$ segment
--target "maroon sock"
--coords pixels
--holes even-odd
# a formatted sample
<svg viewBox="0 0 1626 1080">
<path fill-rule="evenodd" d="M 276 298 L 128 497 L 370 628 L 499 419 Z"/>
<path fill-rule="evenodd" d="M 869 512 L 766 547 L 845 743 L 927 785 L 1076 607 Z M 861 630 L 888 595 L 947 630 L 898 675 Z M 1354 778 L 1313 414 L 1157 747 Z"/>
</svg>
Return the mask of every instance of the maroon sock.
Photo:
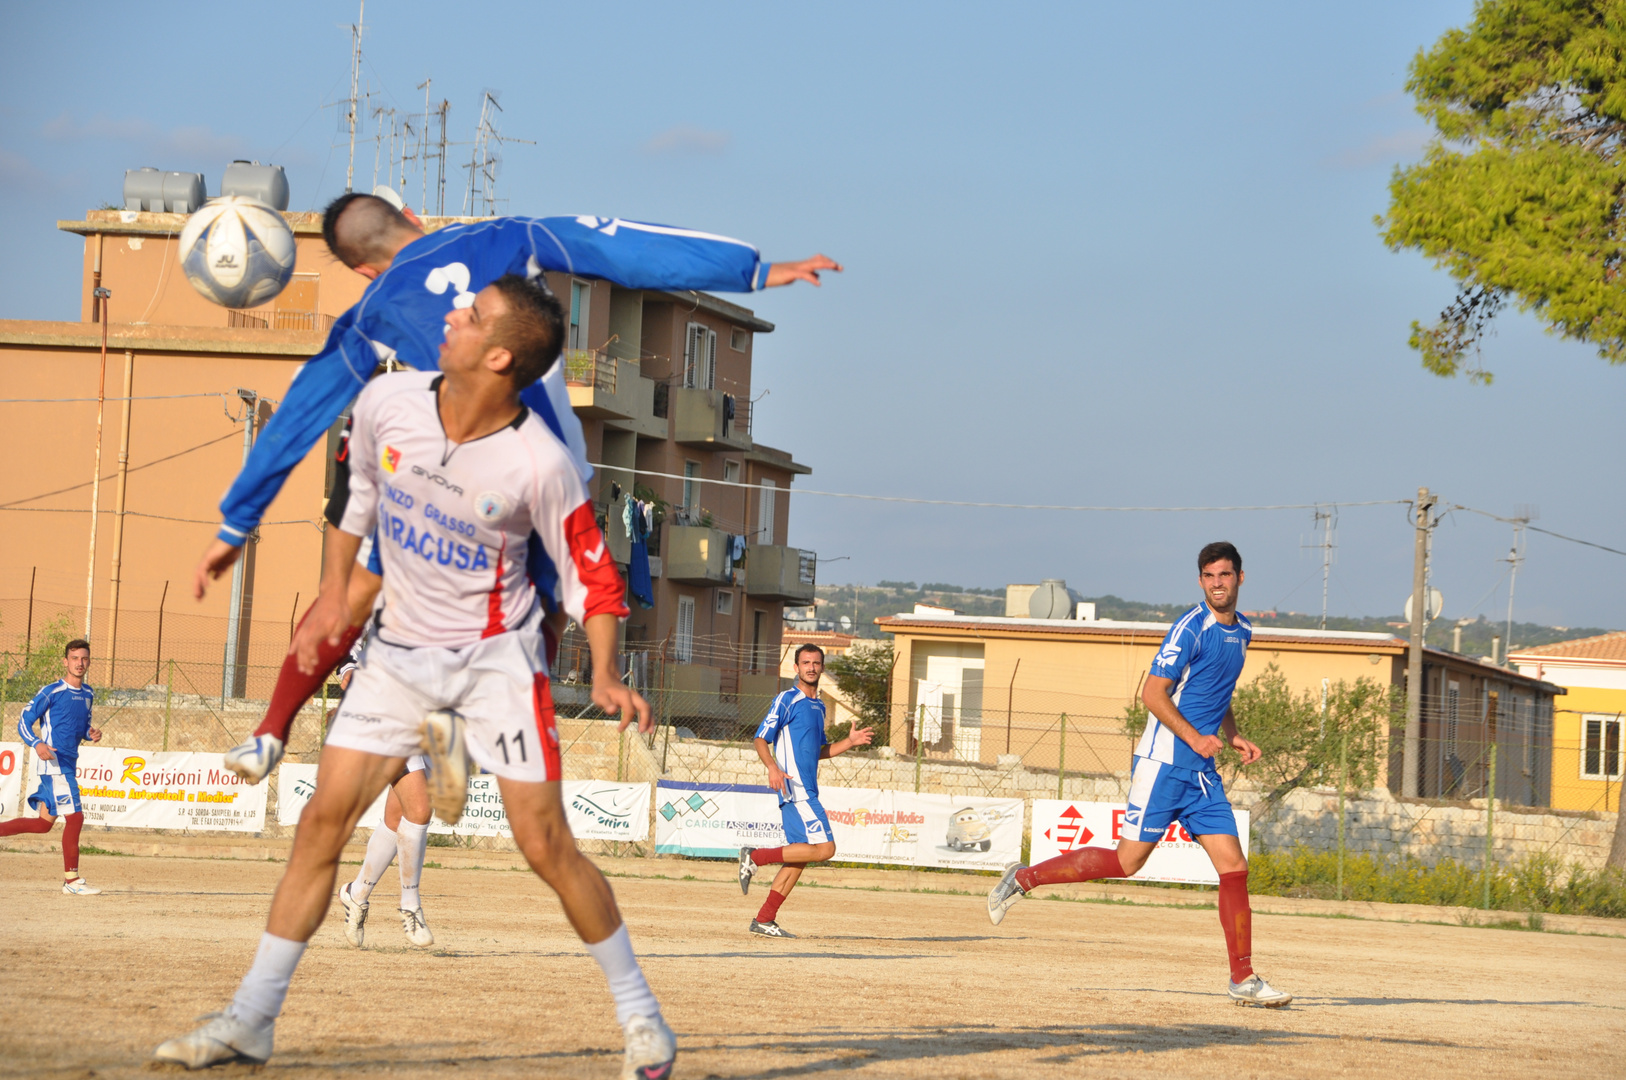
<svg viewBox="0 0 1626 1080">
<path fill-rule="evenodd" d="M 1016 875 L 1017 884 L 1026 892 L 1038 885 L 1077 882 L 1128 876 L 1123 871 L 1116 849 L 1087 847 L 1072 851 L 1019 871 Z"/>
<path fill-rule="evenodd" d="M 0 837 L 29 833 L 49 833 L 55 823 L 50 819 L 36 817 L 26 817 L 0 822 Z"/>
<path fill-rule="evenodd" d="M 362 626 L 347 627 L 339 645 L 331 645 L 324 639 L 318 649 L 318 662 L 316 671 L 309 675 L 300 672 L 295 655 L 290 654 L 285 658 L 272 691 L 266 715 L 253 735 L 273 735 L 286 743 L 293 720 L 298 711 L 317 691 L 354 644 L 363 630 Z"/>
<path fill-rule="evenodd" d="M 1247 886 L 1247 869 L 1219 875 L 1218 910 L 1225 937 L 1232 982 L 1239 983 L 1253 974 L 1251 963 L 1251 911 Z"/>
<path fill-rule="evenodd" d="M 783 847 L 777 848 L 760 848 L 752 851 L 750 857 L 751 861 L 758 866 L 783 863 Z"/>
<path fill-rule="evenodd" d="M 778 911 L 787 896 L 771 889 L 756 917 L 758 922 L 774 922 Z"/>
<path fill-rule="evenodd" d="M 65 827 L 62 843 L 64 866 L 65 871 L 77 872 L 79 864 L 79 839 L 84 820 L 84 814 L 79 811 L 64 816 Z"/>
</svg>

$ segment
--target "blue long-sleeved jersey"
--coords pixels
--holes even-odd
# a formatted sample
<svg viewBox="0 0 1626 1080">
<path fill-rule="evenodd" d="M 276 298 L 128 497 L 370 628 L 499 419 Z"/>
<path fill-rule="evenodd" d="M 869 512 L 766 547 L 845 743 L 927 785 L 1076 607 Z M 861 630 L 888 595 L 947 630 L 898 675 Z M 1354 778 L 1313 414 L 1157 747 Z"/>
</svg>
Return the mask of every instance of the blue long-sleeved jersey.
<svg viewBox="0 0 1626 1080">
<path fill-rule="evenodd" d="M 42 688 L 21 713 L 18 725 L 19 736 L 31 747 L 36 747 L 43 742 L 55 752 L 57 761 L 40 761 L 40 774 L 73 774 L 80 745 L 90 729 L 94 692 L 88 684 L 76 688 L 61 679 Z M 40 732 L 37 736 L 33 730 L 35 722 L 40 722 Z"/>
<path fill-rule="evenodd" d="M 628 288 L 745 292 L 764 288 L 769 267 L 752 245 L 721 236 L 626 220 L 586 217 L 500 218 L 474 224 L 449 226 L 412 242 L 398 253 L 391 266 L 368 286 L 360 301 L 336 321 L 321 352 L 301 368 L 279 408 L 255 442 L 247 462 L 222 501 L 220 539 L 238 546 L 257 525 L 289 474 L 367 382 L 382 359 L 388 358 L 421 370 L 436 370 L 447 314 L 472 303 L 474 294 L 506 273 L 536 276 L 546 270 L 602 278 Z M 568 443 L 560 408 L 539 382 L 521 394 L 522 401 Z"/>
</svg>

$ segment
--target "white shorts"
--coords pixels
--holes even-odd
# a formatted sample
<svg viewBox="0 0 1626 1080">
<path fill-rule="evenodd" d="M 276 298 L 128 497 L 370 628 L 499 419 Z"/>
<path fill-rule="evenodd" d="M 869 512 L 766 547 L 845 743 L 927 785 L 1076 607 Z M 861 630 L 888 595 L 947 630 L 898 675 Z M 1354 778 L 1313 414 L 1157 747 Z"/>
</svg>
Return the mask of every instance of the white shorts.
<svg viewBox="0 0 1626 1080">
<path fill-rule="evenodd" d="M 397 646 L 375 636 L 368 644 L 328 734 L 327 744 L 384 756 L 409 758 L 422 754 L 421 727 L 428 712 L 452 710 L 463 716 L 468 754 L 484 770 L 504 778 L 536 782 L 561 780 L 561 754 L 538 620 L 533 618 L 526 629 L 502 633 L 460 649 Z"/>
</svg>

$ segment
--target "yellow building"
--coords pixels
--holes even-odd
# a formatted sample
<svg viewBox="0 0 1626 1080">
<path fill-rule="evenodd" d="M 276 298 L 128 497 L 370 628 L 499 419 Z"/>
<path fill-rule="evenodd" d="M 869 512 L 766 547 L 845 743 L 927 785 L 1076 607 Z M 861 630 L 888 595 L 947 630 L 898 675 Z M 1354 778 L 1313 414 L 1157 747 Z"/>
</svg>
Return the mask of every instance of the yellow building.
<svg viewBox="0 0 1626 1080">
<path fill-rule="evenodd" d="M 923 609 L 877 620 L 878 627 L 895 638 L 892 745 L 900 755 L 915 752 L 914 733 L 923 727 L 925 755 L 993 764 L 1004 754 L 1020 756 L 1028 767 L 1118 773 L 1129 769 L 1133 745 L 1123 726 L 1125 710 L 1136 702 L 1154 655 L 1169 628 L 1169 623 L 971 616 Z M 1564 689 L 1537 678 L 1443 650 L 1424 649 L 1419 795 L 1427 797 L 1466 798 L 1482 796 L 1488 777 L 1488 747 L 1494 739 L 1502 765 L 1497 772 L 1497 796 L 1522 805 L 1549 805 L 1552 698 Z M 1365 677 L 1390 687 L 1405 687 L 1408 643 L 1387 633 L 1273 629 L 1256 625 L 1239 684 L 1247 684 L 1274 663 L 1294 690 L 1312 692 Z M 1399 789 L 1402 750 L 1397 737 L 1387 748 L 1389 787 Z"/>
<path fill-rule="evenodd" d="M 1525 674 L 1562 683 L 1568 690 L 1554 701 L 1553 806 L 1566 809 L 1619 811 L 1623 764 L 1623 718 L 1626 714 L 1626 631 L 1525 649 L 1508 655 L 1509 662 Z"/>
</svg>

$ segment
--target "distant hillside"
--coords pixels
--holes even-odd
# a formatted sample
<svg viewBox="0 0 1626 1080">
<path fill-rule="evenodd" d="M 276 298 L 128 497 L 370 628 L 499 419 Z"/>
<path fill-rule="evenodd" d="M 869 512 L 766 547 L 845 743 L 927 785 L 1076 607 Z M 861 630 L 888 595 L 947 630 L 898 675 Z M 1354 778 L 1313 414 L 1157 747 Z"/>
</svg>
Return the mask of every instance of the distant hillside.
<svg viewBox="0 0 1626 1080">
<path fill-rule="evenodd" d="M 883 581 L 874 586 L 819 585 L 816 590 L 819 619 L 837 620 L 846 615 L 861 637 L 882 637 L 874 623 L 875 618 L 910 611 L 917 601 L 947 607 L 968 615 L 1004 615 L 1004 589 L 972 588 L 937 582 Z M 1130 600 L 1110 595 L 1083 598 L 1096 603 L 1098 618 L 1131 621 L 1167 622 L 1195 600 L 1156 604 Z M 1514 621 L 1511 648 L 1516 649 L 1607 633 L 1607 629 L 1590 627 L 1557 627 Z M 1489 655 L 1492 636 L 1504 634 L 1507 624 L 1482 619 L 1462 624 L 1461 649 L 1467 655 Z M 1383 632 L 1408 636 L 1399 613 L 1388 617 L 1328 617 L 1326 629 Z M 1314 629 L 1320 626 L 1320 615 L 1291 612 L 1259 612 L 1251 617 L 1261 627 Z M 1427 644 L 1444 649 L 1452 648 L 1455 621 L 1443 619 L 1428 626 Z"/>
</svg>

